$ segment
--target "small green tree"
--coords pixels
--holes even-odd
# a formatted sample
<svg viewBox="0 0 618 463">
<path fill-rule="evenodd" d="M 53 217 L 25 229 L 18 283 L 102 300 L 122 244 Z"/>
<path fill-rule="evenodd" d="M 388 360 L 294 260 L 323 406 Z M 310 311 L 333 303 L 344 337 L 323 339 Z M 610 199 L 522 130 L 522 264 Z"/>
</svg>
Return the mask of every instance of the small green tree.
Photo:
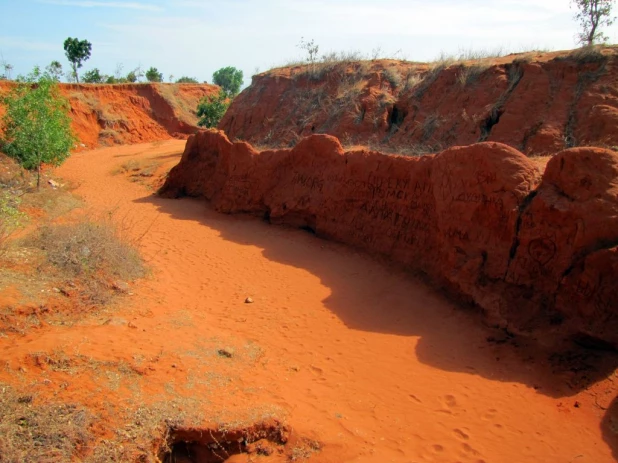
<svg viewBox="0 0 618 463">
<path fill-rule="evenodd" d="M 137 77 L 135 71 L 131 71 L 127 74 L 126 79 L 126 81 L 130 83 L 134 83 L 137 81 Z"/>
<path fill-rule="evenodd" d="M 73 74 L 77 83 L 79 83 L 78 68 L 82 68 L 82 62 L 90 58 L 92 46 L 91 43 L 86 40 L 81 41 L 76 38 L 70 38 L 70 37 L 65 40 L 64 45 L 65 54 L 73 69 Z"/>
<path fill-rule="evenodd" d="M 54 60 L 46 67 L 46 72 L 55 80 L 59 82 L 62 78 L 63 74 L 62 64 L 58 61 Z"/>
<path fill-rule="evenodd" d="M 200 83 L 197 81 L 197 79 L 186 76 L 184 76 L 175 81 L 177 82 L 175 83 L 191 83 L 196 84 Z"/>
<path fill-rule="evenodd" d="M 83 82 L 88 83 L 102 83 L 106 80 L 107 76 L 101 74 L 98 68 L 94 68 L 93 70 L 88 71 L 84 73 L 83 78 Z"/>
<path fill-rule="evenodd" d="M 68 101 L 60 95 L 57 83 L 53 77 L 46 73 L 42 74 L 37 66 L 27 77 L 19 77 L 17 86 L 0 100 L 6 108 L 6 112 L 0 124 L 0 133 L 3 133 L 0 146 L 6 154 L 16 159 L 24 168 L 37 170 L 37 189 L 40 185 L 40 170 L 42 162 L 59 165 L 68 157 L 75 140 L 70 124 Z"/>
<path fill-rule="evenodd" d="M 157 68 L 153 67 L 152 67 L 147 70 L 145 75 L 146 79 L 150 82 L 162 82 L 163 80 L 163 73 L 160 73 Z"/>
<path fill-rule="evenodd" d="M 615 19 L 612 15 L 612 8 L 615 0 L 572 0 L 572 6 L 574 4 L 578 11 L 574 18 L 580 23 L 581 29 L 577 36 L 579 43 L 586 46 L 590 46 L 600 42 L 601 43 L 606 42 L 609 38 L 599 29 L 604 26 L 611 26 Z"/>
<path fill-rule="evenodd" d="M 230 104 L 228 96 L 222 88 L 217 95 L 206 96 L 199 102 L 197 110 L 197 116 L 200 118 L 198 122 L 198 126 L 209 128 L 216 127 L 224 115 Z"/>
<path fill-rule="evenodd" d="M 231 66 L 220 69 L 213 74 L 213 82 L 217 85 L 221 87 L 229 98 L 233 98 L 238 94 L 243 83 L 243 72 Z"/>
</svg>

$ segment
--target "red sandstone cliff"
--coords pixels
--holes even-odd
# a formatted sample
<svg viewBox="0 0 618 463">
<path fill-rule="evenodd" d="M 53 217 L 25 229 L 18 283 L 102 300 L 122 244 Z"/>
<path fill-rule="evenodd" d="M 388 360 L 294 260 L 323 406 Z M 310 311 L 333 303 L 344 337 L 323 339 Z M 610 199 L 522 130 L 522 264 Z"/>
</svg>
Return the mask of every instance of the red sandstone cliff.
<svg viewBox="0 0 618 463">
<path fill-rule="evenodd" d="M 204 96 L 219 92 L 219 87 L 206 84 L 132 84 L 110 85 L 76 84 L 60 84 L 61 93 L 70 101 L 72 125 L 80 143 L 91 149 L 102 145 L 140 143 L 173 138 L 184 138 L 197 131 L 197 104 Z M 0 94 L 5 93 L 12 82 L 0 82 Z"/>
<path fill-rule="evenodd" d="M 222 132 L 204 131 L 190 138 L 180 163 L 170 173 L 161 193 L 173 197 L 187 195 L 207 198 L 218 211 L 229 213 L 245 212 L 267 217 L 271 222 L 309 228 L 320 236 L 375 252 L 427 274 L 465 300 L 476 302 L 492 323 L 522 333 L 554 332 L 559 336 L 582 335 L 618 348 L 618 153 L 598 148 L 575 148 L 561 152 L 550 160 L 543 175 L 529 158 L 505 144 L 490 142 L 448 149 L 436 155 L 420 157 L 391 156 L 368 150 L 345 151 L 336 138 L 320 134 L 305 138 L 292 149 L 258 151 L 245 142 L 231 143 Z"/>
<path fill-rule="evenodd" d="M 411 154 L 440 151 L 446 148 L 486 141 L 506 143 L 528 155 L 555 153 L 567 148 L 579 146 L 611 147 L 618 145 L 618 49 L 610 47 L 540 54 L 530 53 L 489 60 L 424 65 L 389 60 L 340 63 L 326 63 L 277 69 L 255 76 L 252 85 L 236 98 L 219 126 L 233 140 L 244 140 L 257 145 L 292 146 L 302 137 L 314 133 L 324 133 L 336 136 L 346 145 L 367 145 L 385 150 Z"/>
</svg>

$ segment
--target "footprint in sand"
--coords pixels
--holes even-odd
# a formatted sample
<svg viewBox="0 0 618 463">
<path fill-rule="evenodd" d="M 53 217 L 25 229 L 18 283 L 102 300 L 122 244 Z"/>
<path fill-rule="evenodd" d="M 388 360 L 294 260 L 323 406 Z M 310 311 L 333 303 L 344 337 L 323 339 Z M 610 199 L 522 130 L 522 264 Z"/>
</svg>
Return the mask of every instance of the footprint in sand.
<svg viewBox="0 0 618 463">
<path fill-rule="evenodd" d="M 457 406 L 457 401 L 454 395 L 446 395 L 443 401 L 447 408 L 453 408 Z"/>
<path fill-rule="evenodd" d="M 463 443 L 462 446 L 463 450 L 468 454 L 475 456 L 479 456 L 480 454 L 479 452 L 468 444 L 467 443 Z"/>
<path fill-rule="evenodd" d="M 457 401 L 454 395 L 447 395 L 442 398 L 440 402 L 441 402 L 444 408 L 442 409 L 437 410 L 437 412 L 451 415 L 454 413 L 450 410 L 457 406 Z"/>
<path fill-rule="evenodd" d="M 420 404 L 421 403 L 423 402 L 416 396 L 412 394 L 411 395 L 410 393 L 409 398 L 412 400 Z"/>
<path fill-rule="evenodd" d="M 453 431 L 456 437 L 462 440 L 466 440 L 465 441 L 469 440 L 469 435 L 463 431 L 459 429 L 456 429 Z"/>
<path fill-rule="evenodd" d="M 498 411 L 494 409 L 490 409 L 483 415 L 483 419 L 487 420 L 489 421 L 494 419 Z"/>
</svg>

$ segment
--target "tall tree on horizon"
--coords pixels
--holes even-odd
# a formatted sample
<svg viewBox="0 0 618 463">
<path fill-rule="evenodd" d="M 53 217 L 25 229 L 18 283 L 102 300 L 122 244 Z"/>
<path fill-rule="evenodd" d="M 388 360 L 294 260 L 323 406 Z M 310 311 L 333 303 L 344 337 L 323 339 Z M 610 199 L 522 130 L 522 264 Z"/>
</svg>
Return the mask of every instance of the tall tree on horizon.
<svg viewBox="0 0 618 463">
<path fill-rule="evenodd" d="M 614 4 L 614 0 L 572 0 L 572 5 L 574 4 L 578 11 L 574 17 L 581 24 L 581 32 L 578 33 L 578 43 L 586 46 L 590 46 L 596 43 L 605 43 L 609 38 L 599 29 L 604 26 L 611 26 L 616 18 L 612 16 L 612 9 Z"/>
<path fill-rule="evenodd" d="M 70 38 L 70 37 L 65 40 L 64 45 L 65 54 L 73 69 L 73 74 L 77 83 L 79 83 L 78 68 L 82 68 L 82 62 L 90 58 L 92 46 L 92 44 L 86 40 L 80 40 L 76 38 Z"/>
</svg>

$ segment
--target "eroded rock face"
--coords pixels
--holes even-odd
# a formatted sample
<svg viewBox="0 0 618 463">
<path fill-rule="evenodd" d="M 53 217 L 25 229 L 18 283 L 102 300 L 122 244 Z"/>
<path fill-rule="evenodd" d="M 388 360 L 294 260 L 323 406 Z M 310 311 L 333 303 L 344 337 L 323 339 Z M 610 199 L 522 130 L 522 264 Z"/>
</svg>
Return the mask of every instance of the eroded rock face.
<svg viewBox="0 0 618 463">
<path fill-rule="evenodd" d="M 204 84 L 172 84 L 151 83 L 147 84 L 59 84 L 60 93 L 68 100 L 70 107 L 71 126 L 79 141 L 78 149 L 112 145 L 142 143 L 169 139 L 173 137 L 185 139 L 198 130 L 197 124 L 198 118 L 190 108 L 196 108 L 199 101 L 204 97 L 218 93 L 219 86 Z M 0 81 L 0 95 L 8 93 L 15 83 L 7 81 Z M 0 117 L 4 110 L 0 104 Z"/>
<path fill-rule="evenodd" d="M 453 146 L 462 146 L 484 141 L 494 141 L 507 144 L 528 155 L 553 154 L 574 146 L 613 146 L 618 144 L 618 50 L 607 48 L 586 56 L 584 52 L 537 54 L 525 54 L 489 61 L 430 66 L 390 60 L 333 64 L 319 73 L 310 66 L 277 69 L 255 76 L 252 85 L 235 98 L 219 126 L 232 139 L 240 139 L 259 145 L 289 146 L 302 137 L 318 132 L 337 136 L 346 145 L 363 144 L 401 153 L 438 152 Z"/>
<path fill-rule="evenodd" d="M 526 156 L 509 146 L 494 142 L 452 148 L 437 155 L 413 158 L 387 155 L 368 150 L 344 151 L 337 138 L 325 135 L 308 136 L 292 149 L 258 152 L 248 143 L 231 143 L 223 132 L 205 131 L 191 137 L 179 165 L 173 168 L 161 193 L 171 198 L 186 195 L 208 198 L 217 210 L 228 213 L 244 212 L 268 217 L 271 222 L 312 229 L 318 235 L 384 255 L 395 261 L 422 271 L 464 299 L 480 305 L 490 322 L 520 333 L 554 332 L 561 336 L 583 334 L 618 348 L 618 155 L 612 151 L 590 148 L 565 150 L 550 161 L 543 176 Z"/>
</svg>

